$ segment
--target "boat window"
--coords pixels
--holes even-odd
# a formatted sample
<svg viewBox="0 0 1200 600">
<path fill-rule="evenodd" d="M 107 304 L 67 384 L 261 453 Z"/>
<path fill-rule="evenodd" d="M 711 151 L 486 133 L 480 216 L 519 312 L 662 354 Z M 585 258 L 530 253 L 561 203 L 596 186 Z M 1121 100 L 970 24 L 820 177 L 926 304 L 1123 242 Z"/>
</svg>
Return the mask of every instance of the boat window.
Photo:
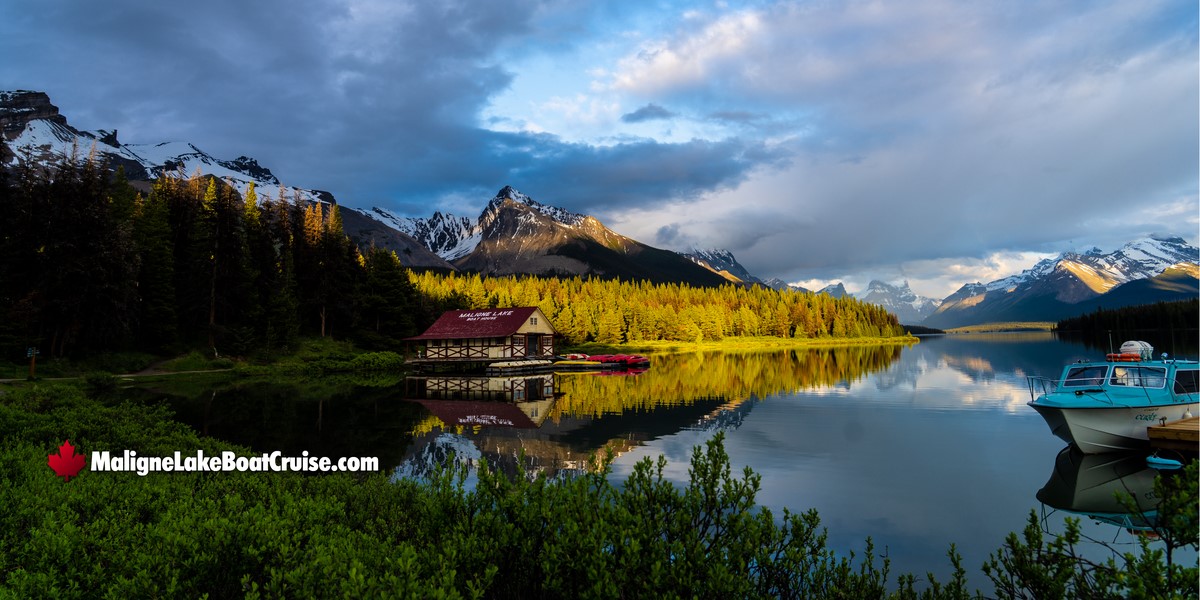
<svg viewBox="0 0 1200 600">
<path fill-rule="evenodd" d="M 1108 366 L 1094 366 L 1084 366 L 1072 367 L 1068 372 L 1063 382 L 1063 386 L 1070 387 L 1098 386 L 1103 383 L 1107 374 Z"/>
<path fill-rule="evenodd" d="M 1200 392 L 1200 382 L 1198 376 L 1200 371 L 1194 370 L 1181 370 L 1176 373 L 1173 389 L 1175 394 L 1194 394 Z"/>
<path fill-rule="evenodd" d="M 1159 367 L 1114 366 L 1110 385 L 1117 386 L 1152 388 L 1165 388 L 1165 379 L 1166 369 Z"/>
</svg>

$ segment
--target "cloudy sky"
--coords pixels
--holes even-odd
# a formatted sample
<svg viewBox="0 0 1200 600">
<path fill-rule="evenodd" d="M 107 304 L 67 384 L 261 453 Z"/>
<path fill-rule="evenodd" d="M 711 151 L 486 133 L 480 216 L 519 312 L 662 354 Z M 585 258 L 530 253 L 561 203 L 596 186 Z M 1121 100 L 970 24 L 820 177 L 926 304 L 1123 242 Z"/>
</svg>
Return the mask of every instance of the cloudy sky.
<svg viewBox="0 0 1200 600">
<path fill-rule="evenodd" d="M 941 298 L 966 282 L 997 279 L 1060 251 L 1098 246 L 1107 251 L 1148 234 L 1174 234 L 1196 243 L 1200 230 L 1200 74 L 1197 3 L 1179 0 L 1107 1 L 677 1 L 217 0 L 180 6 L 147 0 L 11 0 L 0 6 L 0 89 L 43 90 L 78 129 L 117 128 L 123 143 L 189 142 L 218 157 L 253 156 L 289 185 L 329 190 L 349 207 L 383 206 L 410 216 L 428 216 L 435 209 L 473 216 L 505 184 L 541 202 L 591 214 L 625 235 L 662 248 L 724 247 L 755 274 L 816 286 L 840 279 L 853 291 L 874 278 L 909 281 L 916 292 Z"/>
</svg>

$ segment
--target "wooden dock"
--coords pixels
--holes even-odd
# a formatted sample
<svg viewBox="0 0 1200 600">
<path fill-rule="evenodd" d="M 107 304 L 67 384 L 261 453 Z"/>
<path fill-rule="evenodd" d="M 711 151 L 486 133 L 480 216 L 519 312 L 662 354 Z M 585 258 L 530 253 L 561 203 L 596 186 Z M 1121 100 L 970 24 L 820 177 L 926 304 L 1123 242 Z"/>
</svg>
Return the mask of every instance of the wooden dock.
<svg viewBox="0 0 1200 600">
<path fill-rule="evenodd" d="M 1147 431 L 1152 447 L 1195 453 L 1200 453 L 1200 417 L 1194 416 L 1161 425 L 1149 426 Z"/>
</svg>

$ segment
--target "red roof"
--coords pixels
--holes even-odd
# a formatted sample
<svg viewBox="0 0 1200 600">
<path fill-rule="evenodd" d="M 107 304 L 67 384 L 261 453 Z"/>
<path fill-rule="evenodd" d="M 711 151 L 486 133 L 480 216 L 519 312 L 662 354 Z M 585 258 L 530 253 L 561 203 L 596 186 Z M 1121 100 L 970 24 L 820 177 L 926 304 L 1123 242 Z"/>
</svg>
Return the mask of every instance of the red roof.
<svg viewBox="0 0 1200 600">
<path fill-rule="evenodd" d="M 536 307 L 523 307 L 519 308 L 505 308 L 449 311 L 445 313 L 421 335 L 409 338 L 409 340 L 482 338 L 509 336 L 517 332 L 537 309 Z"/>
</svg>

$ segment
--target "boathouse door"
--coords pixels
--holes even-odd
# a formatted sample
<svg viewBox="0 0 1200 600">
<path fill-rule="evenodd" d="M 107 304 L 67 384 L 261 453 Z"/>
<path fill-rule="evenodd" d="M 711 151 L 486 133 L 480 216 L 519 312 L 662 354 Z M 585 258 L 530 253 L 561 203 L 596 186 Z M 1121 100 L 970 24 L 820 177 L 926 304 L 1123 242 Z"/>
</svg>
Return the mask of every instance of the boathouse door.
<svg viewBox="0 0 1200 600">
<path fill-rule="evenodd" d="M 526 344 L 525 357 L 540 355 L 540 336 L 537 334 L 526 334 Z"/>
</svg>

